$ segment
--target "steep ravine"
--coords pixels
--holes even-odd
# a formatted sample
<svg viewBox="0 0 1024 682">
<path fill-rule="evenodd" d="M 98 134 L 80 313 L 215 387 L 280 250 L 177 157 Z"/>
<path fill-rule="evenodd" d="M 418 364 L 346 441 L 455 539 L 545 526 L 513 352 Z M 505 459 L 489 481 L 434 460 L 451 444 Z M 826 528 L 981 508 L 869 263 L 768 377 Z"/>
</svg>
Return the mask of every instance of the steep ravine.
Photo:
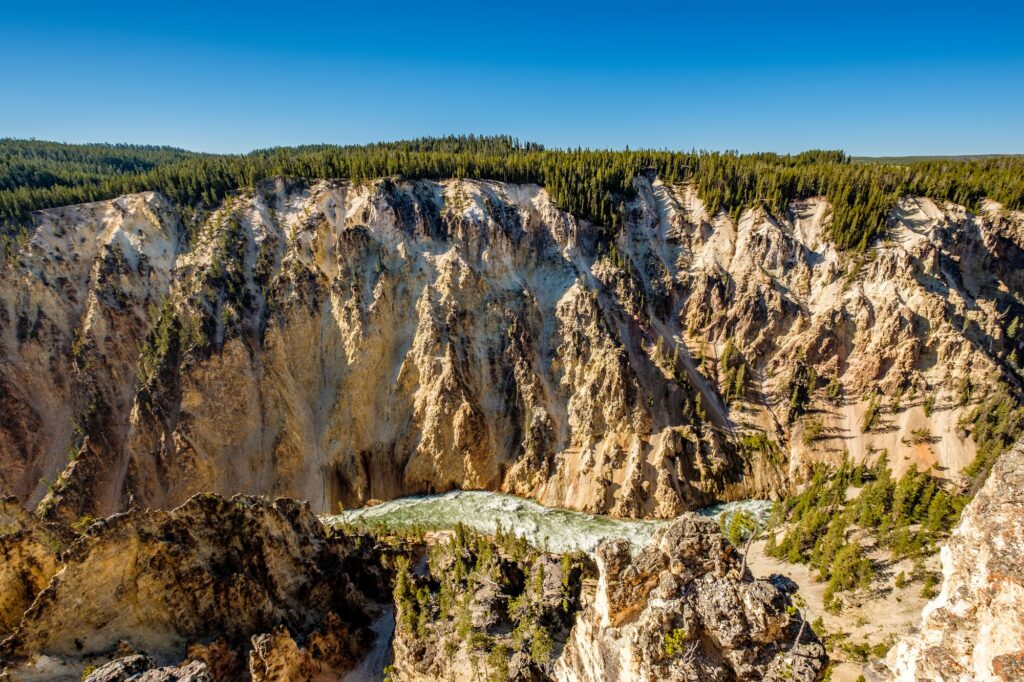
<svg viewBox="0 0 1024 682">
<path fill-rule="evenodd" d="M 197 491 L 265 493 L 307 499 L 318 513 L 414 493 L 466 488 L 509 491 L 551 505 L 624 516 L 670 517 L 719 499 L 780 495 L 810 460 L 866 457 L 886 448 L 897 471 L 915 463 L 952 478 L 972 459 L 975 445 L 960 419 L 996 381 L 1017 382 L 1007 363 L 1006 319 L 1024 311 L 1012 294 L 1024 289 L 1018 258 L 1024 239 L 1024 218 L 989 203 L 981 214 L 910 197 L 893 208 L 888 239 L 863 256 L 838 252 L 825 238 L 830 209 L 822 199 L 799 202 L 781 220 L 752 209 L 733 219 L 707 215 L 692 188 L 637 179 L 623 229 L 615 236 L 556 209 L 542 188 L 473 181 L 264 183 L 256 192 L 242 192 L 202 219 L 152 193 L 44 212 L 29 244 L 0 270 L 0 403 L 8 417 L 0 425 L 0 489 L 65 520 L 135 508 L 175 507 Z M 873 402 L 881 415 L 866 433 L 862 421 Z M 768 439 L 742 439 L 756 429 Z"/>
</svg>

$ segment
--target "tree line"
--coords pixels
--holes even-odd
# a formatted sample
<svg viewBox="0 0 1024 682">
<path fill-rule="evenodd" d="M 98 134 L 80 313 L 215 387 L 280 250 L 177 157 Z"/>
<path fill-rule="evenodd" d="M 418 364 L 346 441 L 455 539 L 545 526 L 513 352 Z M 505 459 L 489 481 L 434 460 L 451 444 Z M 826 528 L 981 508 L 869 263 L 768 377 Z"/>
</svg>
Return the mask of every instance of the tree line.
<svg viewBox="0 0 1024 682">
<path fill-rule="evenodd" d="M 863 250 L 884 231 L 887 213 L 902 195 L 919 195 L 956 202 L 975 210 L 986 197 L 1013 209 L 1024 209 L 1024 157 L 995 157 L 975 159 L 935 159 L 897 163 L 855 161 L 841 151 L 810 151 L 792 155 L 694 151 L 551 149 L 505 136 L 467 136 L 431 137 L 399 142 L 341 146 L 323 145 L 263 149 L 240 155 L 203 154 L 167 147 L 98 144 L 72 145 L 31 140 L 0 139 L 0 219 L 7 231 L 30 224 L 30 213 L 43 208 L 112 198 L 130 192 L 154 190 L 183 205 L 213 208 L 232 191 L 253 187 L 262 179 L 279 176 L 301 179 L 338 178 L 360 183 L 380 177 L 485 179 L 543 185 L 560 209 L 614 231 L 622 222 L 625 203 L 634 196 L 633 179 L 642 173 L 656 175 L 667 183 L 692 182 L 711 215 L 722 211 L 735 215 L 747 207 L 759 207 L 781 217 L 792 201 L 824 195 L 832 205 L 831 238 L 842 249 Z"/>
</svg>

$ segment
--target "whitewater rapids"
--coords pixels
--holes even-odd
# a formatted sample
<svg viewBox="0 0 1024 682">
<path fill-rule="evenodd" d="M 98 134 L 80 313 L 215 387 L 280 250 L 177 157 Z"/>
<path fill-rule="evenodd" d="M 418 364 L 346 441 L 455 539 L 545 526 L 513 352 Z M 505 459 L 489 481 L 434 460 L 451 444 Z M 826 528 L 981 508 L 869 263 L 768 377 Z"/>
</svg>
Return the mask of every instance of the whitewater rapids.
<svg viewBox="0 0 1024 682">
<path fill-rule="evenodd" d="M 478 491 L 455 491 L 444 494 L 401 498 L 373 506 L 346 510 L 339 514 L 325 517 L 324 521 L 328 526 L 349 525 L 377 529 L 409 530 L 415 528 L 430 530 L 451 529 L 460 523 L 471 529 L 484 534 L 494 534 L 499 527 L 527 540 L 531 545 L 556 553 L 580 550 L 591 554 L 604 539 L 625 538 L 635 549 L 646 545 L 665 521 L 622 519 L 542 506 L 533 501 L 506 494 Z M 760 500 L 746 500 L 715 505 L 698 511 L 702 515 L 715 517 L 741 510 L 747 511 L 763 522 L 767 519 L 773 503 Z"/>
</svg>

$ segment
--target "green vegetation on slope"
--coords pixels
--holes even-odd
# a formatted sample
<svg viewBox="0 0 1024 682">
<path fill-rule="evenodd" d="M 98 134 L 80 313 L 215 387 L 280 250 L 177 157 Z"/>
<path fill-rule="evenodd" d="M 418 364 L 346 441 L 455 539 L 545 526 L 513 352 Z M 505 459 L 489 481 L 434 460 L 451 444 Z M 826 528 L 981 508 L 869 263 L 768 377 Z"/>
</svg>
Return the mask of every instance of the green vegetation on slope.
<svg viewBox="0 0 1024 682">
<path fill-rule="evenodd" d="M 861 542 L 850 538 L 858 530 L 870 536 L 874 543 L 890 550 L 894 558 L 919 558 L 935 552 L 937 541 L 945 537 L 956 522 L 970 497 L 945 491 L 938 480 L 913 468 L 897 480 L 892 478 L 887 459 L 884 455 L 872 468 L 846 463 L 834 471 L 822 465 L 817 467 L 812 480 L 803 491 L 780 505 L 776 520 L 787 525 L 782 534 L 770 533 L 766 550 L 770 555 L 795 563 L 808 563 L 816 569 L 821 580 L 827 581 L 825 600 L 828 608 L 840 608 L 835 598 L 838 592 L 869 587 L 875 577 L 875 569 L 870 558 L 864 555 Z M 856 496 L 851 498 L 847 491 L 857 489 Z"/>
<path fill-rule="evenodd" d="M 1024 208 L 1024 157 L 925 160 L 903 164 L 855 163 L 840 151 L 810 151 L 795 155 L 650 151 L 549 150 L 507 137 L 450 136 L 401 142 L 346 146 L 309 146 L 260 150 L 243 155 L 198 154 L 170 148 L 118 145 L 75 145 L 8 139 L 0 140 L 0 221 L 10 226 L 25 225 L 31 210 L 114 197 L 126 193 L 153 189 L 182 204 L 212 207 L 233 190 L 250 187 L 266 177 L 345 178 L 357 182 L 388 176 L 431 179 L 466 178 L 535 183 L 545 186 L 559 207 L 583 219 L 615 229 L 621 223 L 624 202 L 633 195 L 632 179 L 642 172 L 655 172 L 665 183 L 692 181 L 710 212 L 724 211 L 735 215 L 745 207 L 759 206 L 780 215 L 792 200 L 825 195 L 833 206 L 832 239 L 843 248 L 862 250 L 884 229 L 887 212 L 901 195 L 922 195 L 975 207 L 985 196 L 1014 209 Z"/>
<path fill-rule="evenodd" d="M 1024 409 L 1010 394 L 1005 386 L 1000 386 L 995 393 L 980 404 L 963 420 L 962 426 L 970 426 L 977 449 L 976 457 L 963 471 L 974 479 L 974 489 L 978 490 L 987 477 L 996 459 L 1018 439 L 1024 431 Z"/>
<path fill-rule="evenodd" d="M 397 635 L 405 641 L 413 664 L 428 666 L 429 652 L 443 649 L 445 658 L 452 659 L 460 649 L 484 672 L 483 680 L 507 680 L 509 659 L 517 651 L 528 657 L 530 668 L 538 672 L 551 662 L 556 645 L 565 641 L 579 607 L 581 584 L 588 562 L 583 554 L 547 555 L 529 547 L 525 540 L 499 528 L 493 539 L 474 533 L 459 523 L 447 541 L 428 546 L 425 570 L 413 571 L 408 560 L 398 561 L 393 593 L 397 611 Z"/>
</svg>

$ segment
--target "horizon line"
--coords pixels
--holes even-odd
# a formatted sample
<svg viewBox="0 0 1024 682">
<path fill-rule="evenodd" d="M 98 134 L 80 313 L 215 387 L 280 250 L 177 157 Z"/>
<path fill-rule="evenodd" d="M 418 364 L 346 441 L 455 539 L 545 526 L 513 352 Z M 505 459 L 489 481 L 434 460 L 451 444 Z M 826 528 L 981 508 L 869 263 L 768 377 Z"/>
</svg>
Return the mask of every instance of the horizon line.
<svg viewBox="0 0 1024 682">
<path fill-rule="evenodd" d="M 140 147 L 171 150 L 200 155 L 217 156 L 245 156 L 260 152 L 281 149 L 295 149 L 305 147 L 354 147 L 395 144 L 420 140 L 443 139 L 449 137 L 473 137 L 480 139 L 508 137 L 524 145 L 536 144 L 543 147 L 543 151 L 560 152 L 572 151 L 613 152 L 706 153 L 734 153 L 740 155 L 775 154 L 781 156 L 792 156 L 811 151 L 840 151 L 853 160 L 903 160 L 976 159 L 1024 156 L 1024 152 L 978 152 L 955 154 L 940 153 L 918 154 L 903 154 L 896 152 L 881 154 L 854 154 L 844 148 L 810 147 L 796 151 L 780 151 L 765 149 L 742 151 L 735 148 L 693 148 L 688 149 L 664 147 L 632 146 L 615 147 L 589 146 L 578 145 L 572 146 L 551 145 L 505 133 L 486 134 L 472 133 L 451 133 L 443 135 L 426 135 L 358 142 L 312 142 L 253 147 L 245 151 L 207 151 L 163 143 L 112 141 L 74 141 L 26 137 L 2 136 L 0 142 L 35 142 L 71 146 Z"/>
</svg>

